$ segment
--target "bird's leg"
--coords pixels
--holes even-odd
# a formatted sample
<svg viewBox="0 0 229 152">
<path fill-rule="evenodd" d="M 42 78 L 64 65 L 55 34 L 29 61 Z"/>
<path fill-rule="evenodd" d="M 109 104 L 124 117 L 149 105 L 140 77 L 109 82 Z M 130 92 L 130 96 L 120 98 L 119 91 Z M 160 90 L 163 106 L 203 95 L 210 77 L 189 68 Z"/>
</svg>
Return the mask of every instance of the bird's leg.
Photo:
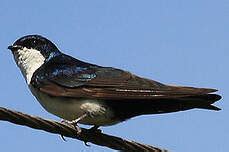
<svg viewBox="0 0 229 152">
<path fill-rule="evenodd" d="M 82 115 L 76 119 L 71 121 L 66 120 L 64 119 L 60 121 L 63 123 L 64 123 L 68 124 L 73 125 L 76 130 L 77 130 L 77 134 L 80 134 L 81 130 L 81 129 L 78 125 L 77 123 L 81 120 L 85 118 L 85 117 L 89 115 L 86 113 Z M 62 134 L 61 137 L 65 142 L 66 140 Z"/>
<path fill-rule="evenodd" d="M 89 115 L 86 113 L 82 115 L 76 119 L 71 121 L 67 121 L 68 123 L 74 126 L 77 131 L 77 133 L 80 133 L 81 132 L 81 128 L 78 126 L 78 122 L 85 118 L 85 117 Z"/>
<path fill-rule="evenodd" d="M 89 115 L 86 113 L 82 115 L 76 119 L 71 121 L 69 121 L 67 122 L 73 125 L 77 125 L 78 122 L 83 119 L 87 116 Z"/>
<path fill-rule="evenodd" d="M 90 131 L 95 132 L 101 133 L 102 131 L 99 129 L 98 129 L 100 126 L 95 125 L 89 129 Z"/>
<path fill-rule="evenodd" d="M 98 129 L 100 127 L 96 125 L 95 125 L 89 129 L 93 131 Z"/>
</svg>

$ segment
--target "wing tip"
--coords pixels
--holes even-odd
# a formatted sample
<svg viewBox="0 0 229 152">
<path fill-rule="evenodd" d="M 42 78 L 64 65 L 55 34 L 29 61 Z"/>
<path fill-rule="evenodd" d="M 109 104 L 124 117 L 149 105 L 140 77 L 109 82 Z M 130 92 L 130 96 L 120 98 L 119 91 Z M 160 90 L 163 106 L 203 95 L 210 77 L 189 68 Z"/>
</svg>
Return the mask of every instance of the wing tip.
<svg viewBox="0 0 229 152">
<path fill-rule="evenodd" d="M 213 93 L 218 91 L 218 89 L 207 88 L 208 91 L 209 89 L 209 93 Z"/>
</svg>

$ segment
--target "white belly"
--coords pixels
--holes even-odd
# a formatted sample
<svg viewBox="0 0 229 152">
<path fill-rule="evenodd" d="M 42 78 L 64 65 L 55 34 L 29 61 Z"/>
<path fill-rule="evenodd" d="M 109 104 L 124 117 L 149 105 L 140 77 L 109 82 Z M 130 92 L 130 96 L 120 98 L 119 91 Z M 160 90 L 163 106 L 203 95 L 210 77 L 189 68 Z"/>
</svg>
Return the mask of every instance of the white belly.
<svg viewBox="0 0 229 152">
<path fill-rule="evenodd" d="M 114 117 L 113 113 L 109 108 L 104 105 L 102 101 L 98 100 L 77 99 L 70 98 L 66 98 L 52 97 L 48 95 L 38 91 L 34 89 L 30 86 L 30 89 L 33 94 L 44 108 L 45 109 L 49 112 L 59 117 L 70 121 L 76 119 L 86 113 L 90 115 L 86 117 L 79 122 L 80 123 L 90 125 L 97 125 L 99 126 L 110 125 L 118 123 L 118 121 L 114 119 Z"/>
</svg>

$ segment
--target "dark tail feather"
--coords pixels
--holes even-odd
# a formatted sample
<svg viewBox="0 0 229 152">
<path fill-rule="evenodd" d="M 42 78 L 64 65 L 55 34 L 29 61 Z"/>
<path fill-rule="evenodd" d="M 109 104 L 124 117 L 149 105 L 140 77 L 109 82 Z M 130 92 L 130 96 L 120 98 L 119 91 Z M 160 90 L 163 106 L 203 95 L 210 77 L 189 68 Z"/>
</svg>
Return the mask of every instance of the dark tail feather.
<svg viewBox="0 0 229 152">
<path fill-rule="evenodd" d="M 163 99 L 146 103 L 145 104 L 149 106 L 145 106 L 141 108 L 140 104 L 138 107 L 139 111 L 135 109 L 136 112 L 144 114 L 152 114 L 167 113 L 181 111 L 187 110 L 195 108 L 204 109 L 220 111 L 221 109 L 213 105 L 212 104 L 221 99 L 221 96 L 216 94 L 204 94 L 200 95 L 193 95 L 179 98 Z"/>
<path fill-rule="evenodd" d="M 159 114 L 175 112 L 187 110 L 197 108 L 201 109 L 216 110 L 216 111 L 221 110 L 221 109 L 213 105 L 212 104 L 221 99 L 221 96 L 216 94 L 202 94 L 200 95 L 192 95 L 183 97 L 175 98 L 169 98 L 165 99 L 165 98 L 153 100 L 145 100 L 141 101 L 137 100 L 132 100 L 129 102 L 121 102 L 117 105 L 117 101 L 110 101 L 106 104 L 110 104 L 110 106 L 114 108 L 117 116 L 118 117 L 123 120 L 125 120 L 135 116 L 149 114 Z"/>
<path fill-rule="evenodd" d="M 221 109 L 213 105 L 205 105 L 207 106 L 200 107 L 198 108 L 203 109 L 214 110 L 218 111 L 221 110 Z"/>
<path fill-rule="evenodd" d="M 206 109 L 220 111 L 218 110 L 222 110 L 221 109 L 213 105 L 212 104 L 221 99 L 221 96 L 216 94 L 204 94 L 206 95 L 201 95 L 198 97 L 199 96 L 195 97 L 198 98 L 195 100 L 199 101 L 197 106 L 196 108 Z"/>
</svg>

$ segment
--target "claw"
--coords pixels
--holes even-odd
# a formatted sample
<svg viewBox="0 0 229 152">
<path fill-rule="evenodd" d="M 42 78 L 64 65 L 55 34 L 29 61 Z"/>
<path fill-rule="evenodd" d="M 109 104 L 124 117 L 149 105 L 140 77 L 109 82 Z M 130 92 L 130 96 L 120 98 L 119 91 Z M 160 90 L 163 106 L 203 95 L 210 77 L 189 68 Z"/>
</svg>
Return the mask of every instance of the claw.
<svg viewBox="0 0 229 152">
<path fill-rule="evenodd" d="M 86 114 L 81 115 L 80 117 L 76 119 L 71 121 L 65 120 L 61 120 L 61 123 L 69 124 L 74 126 L 75 130 L 77 131 L 77 135 L 79 135 L 82 131 L 80 127 L 78 126 L 78 122 L 86 117 L 88 114 L 84 113 Z M 63 137 L 63 135 L 62 137 L 61 135 L 62 139 L 64 139 L 65 142 L 65 139 Z"/>
<path fill-rule="evenodd" d="M 84 141 L 85 146 L 90 147 L 92 145 L 87 144 L 87 141 Z"/>
<path fill-rule="evenodd" d="M 62 139 L 62 140 L 66 142 L 68 140 L 65 139 L 63 135 L 60 135 Z"/>
<path fill-rule="evenodd" d="M 62 123 L 73 125 L 73 126 L 77 132 L 77 136 L 78 135 L 82 132 L 82 130 L 77 124 L 78 122 L 87 116 L 87 114 L 85 114 L 76 119 L 71 121 L 65 120 L 61 120 L 61 124 Z M 99 129 L 98 130 L 99 126 L 95 125 L 88 130 L 90 131 L 99 133 L 103 132 Z M 90 147 L 90 146 L 87 141 L 84 141 L 85 146 Z M 61 137 L 65 142 L 66 140 L 62 134 Z"/>
<path fill-rule="evenodd" d="M 78 135 L 82 132 L 82 129 L 76 124 L 73 125 L 74 124 L 72 124 L 74 127 L 77 132 L 77 136 Z"/>
</svg>

